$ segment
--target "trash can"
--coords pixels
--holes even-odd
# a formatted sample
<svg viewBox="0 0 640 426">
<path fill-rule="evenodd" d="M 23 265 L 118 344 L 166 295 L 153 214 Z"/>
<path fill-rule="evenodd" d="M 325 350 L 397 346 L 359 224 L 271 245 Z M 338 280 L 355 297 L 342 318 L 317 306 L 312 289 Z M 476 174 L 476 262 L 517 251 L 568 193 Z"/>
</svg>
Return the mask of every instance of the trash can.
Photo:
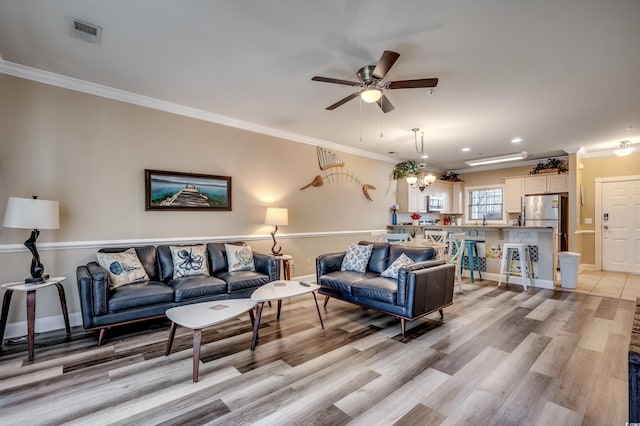
<svg viewBox="0 0 640 426">
<path fill-rule="evenodd" d="M 564 288 L 577 288 L 577 281 L 579 262 L 580 254 L 572 252 L 558 252 L 559 259 L 561 278 L 561 286 Z"/>
</svg>

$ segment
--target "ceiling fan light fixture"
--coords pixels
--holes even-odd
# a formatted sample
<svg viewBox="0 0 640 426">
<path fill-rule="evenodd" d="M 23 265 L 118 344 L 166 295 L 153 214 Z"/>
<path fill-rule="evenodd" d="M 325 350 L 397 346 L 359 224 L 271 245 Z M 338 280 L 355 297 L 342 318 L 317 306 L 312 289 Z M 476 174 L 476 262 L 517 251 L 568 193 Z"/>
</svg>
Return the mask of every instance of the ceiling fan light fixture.
<svg viewBox="0 0 640 426">
<path fill-rule="evenodd" d="M 506 162 L 519 160 L 523 160 L 527 158 L 528 154 L 526 151 L 518 153 L 503 155 L 492 157 L 470 160 L 465 161 L 466 164 L 470 166 L 475 166 Z"/>
<path fill-rule="evenodd" d="M 367 103 L 372 103 L 376 102 L 381 98 L 382 94 L 381 90 L 376 88 L 369 88 L 361 92 L 360 96 L 363 101 Z"/>
<path fill-rule="evenodd" d="M 630 146 L 630 144 L 629 140 L 625 140 L 620 142 L 620 148 L 614 151 L 616 155 L 621 157 L 630 155 L 634 150 L 634 148 Z"/>
</svg>

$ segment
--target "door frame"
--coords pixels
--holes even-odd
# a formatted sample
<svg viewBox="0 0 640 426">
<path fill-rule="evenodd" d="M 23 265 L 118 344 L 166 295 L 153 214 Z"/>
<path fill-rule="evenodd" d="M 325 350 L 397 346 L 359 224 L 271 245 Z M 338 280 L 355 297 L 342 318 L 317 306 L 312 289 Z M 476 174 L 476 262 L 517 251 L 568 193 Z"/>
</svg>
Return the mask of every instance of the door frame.
<svg viewBox="0 0 640 426">
<path fill-rule="evenodd" d="M 595 244 L 595 262 L 596 270 L 602 270 L 602 190 L 602 184 L 604 183 L 640 180 L 640 175 L 632 175 L 630 176 L 623 176 L 600 178 L 598 177 L 594 178 L 595 186 Z"/>
</svg>

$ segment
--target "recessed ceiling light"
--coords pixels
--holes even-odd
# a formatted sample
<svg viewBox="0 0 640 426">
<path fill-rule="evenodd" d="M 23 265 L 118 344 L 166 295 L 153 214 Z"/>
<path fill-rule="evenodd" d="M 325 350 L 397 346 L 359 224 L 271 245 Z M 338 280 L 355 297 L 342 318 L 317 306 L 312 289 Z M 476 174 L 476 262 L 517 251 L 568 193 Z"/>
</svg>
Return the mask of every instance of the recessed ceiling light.
<svg viewBox="0 0 640 426">
<path fill-rule="evenodd" d="M 519 137 L 516 137 L 511 140 L 512 143 L 519 143 L 523 141 L 523 139 Z"/>
<path fill-rule="evenodd" d="M 463 152 L 469 152 L 471 149 L 472 148 L 466 147 L 465 147 L 460 150 Z"/>
</svg>

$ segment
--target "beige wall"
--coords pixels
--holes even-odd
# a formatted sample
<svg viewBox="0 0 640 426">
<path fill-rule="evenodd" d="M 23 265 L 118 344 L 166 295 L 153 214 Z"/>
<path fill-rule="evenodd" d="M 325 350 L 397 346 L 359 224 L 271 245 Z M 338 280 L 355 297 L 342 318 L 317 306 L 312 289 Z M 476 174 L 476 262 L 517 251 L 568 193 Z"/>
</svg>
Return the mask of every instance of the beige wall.
<svg viewBox="0 0 640 426">
<path fill-rule="evenodd" d="M 395 182 L 389 178 L 394 164 L 339 152 L 348 169 L 363 183 L 374 185 L 377 189 L 371 191 L 373 203 L 365 199 L 359 184 L 349 181 L 327 182 L 322 186 L 298 190 L 320 174 L 316 154 L 316 147 L 85 94 L 0 74 L 0 211 L 4 212 L 8 196 L 28 197 L 35 193 L 41 198 L 58 200 L 60 204 L 60 230 L 42 230 L 40 240 L 42 260 L 49 274 L 67 276 L 65 284 L 71 312 L 79 312 L 75 279 L 75 267 L 93 259 L 97 244 L 119 240 L 198 237 L 263 238 L 250 242 L 256 251 L 270 252 L 272 227 L 263 224 L 266 206 L 289 207 L 289 225 L 280 228 L 278 239 L 286 252 L 293 255 L 296 266 L 295 275 L 314 274 L 315 257 L 322 253 L 346 248 L 347 243 L 367 237 L 366 230 L 384 229 L 389 217 L 389 207 L 395 200 Z M 232 176 L 232 212 L 184 212 L 144 211 L 144 168 Z M 28 230 L 0 228 L 0 282 L 20 280 L 29 274 L 30 253 L 12 248 L 28 237 Z M 60 314 L 53 293 L 38 297 L 38 317 Z M 9 322 L 24 320 L 24 302 L 14 295 Z"/>
<path fill-rule="evenodd" d="M 640 175 L 640 153 L 636 152 L 626 157 L 610 156 L 606 157 L 588 158 L 579 159 L 584 167 L 579 172 L 579 180 L 583 186 L 584 200 L 584 204 L 580 206 L 578 229 L 595 231 L 595 178 L 602 178 L 624 176 L 635 176 Z M 595 234 L 587 234 L 581 236 L 581 252 L 582 254 L 581 263 L 595 264 Z M 592 218 L 592 224 L 584 224 L 584 218 Z"/>
</svg>

